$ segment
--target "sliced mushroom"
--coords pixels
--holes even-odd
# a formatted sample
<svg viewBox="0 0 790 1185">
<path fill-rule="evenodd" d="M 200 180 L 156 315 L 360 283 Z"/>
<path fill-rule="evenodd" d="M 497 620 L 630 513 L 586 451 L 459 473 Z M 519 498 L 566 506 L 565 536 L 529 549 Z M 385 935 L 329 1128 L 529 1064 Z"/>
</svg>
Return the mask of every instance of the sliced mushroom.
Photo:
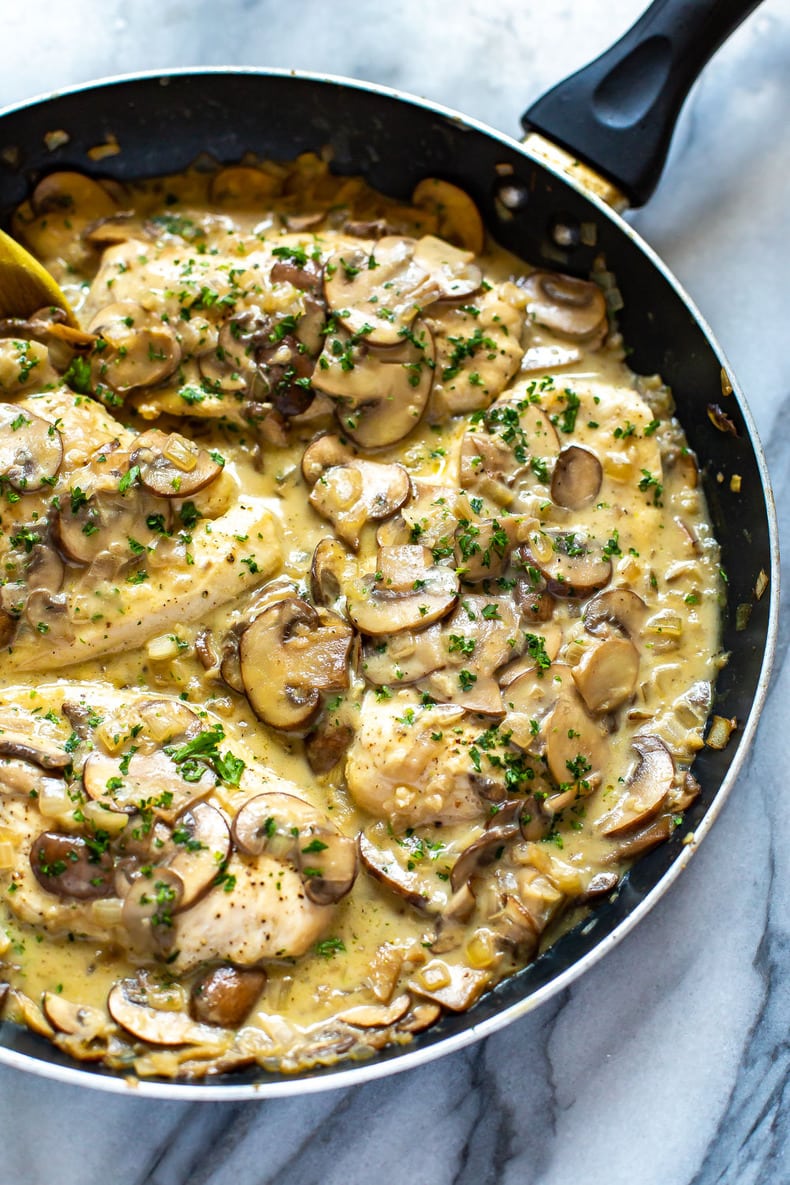
<svg viewBox="0 0 790 1185">
<path fill-rule="evenodd" d="M 184 890 L 180 876 L 169 868 L 147 866 L 143 872 L 133 877 L 130 884 L 118 886 L 125 894 L 121 914 L 121 922 L 132 942 L 139 950 L 148 954 L 169 957 L 173 951 L 175 939 L 174 928 L 174 916 L 180 908 Z M 122 868 L 120 874 L 122 883 L 125 874 Z"/>
<path fill-rule="evenodd" d="M 354 459 L 354 452 L 335 435 L 327 433 L 316 438 L 307 446 L 302 457 L 301 468 L 304 479 L 311 487 L 323 475 L 325 471 L 334 467 L 346 464 Z"/>
<path fill-rule="evenodd" d="M 501 577 L 507 566 L 511 550 L 516 542 L 521 520 L 513 516 L 504 516 L 500 518 L 483 518 L 476 522 L 461 520 L 454 534 L 454 555 L 459 576 L 466 583 L 476 583 Z"/>
<path fill-rule="evenodd" d="M 628 638 L 609 637 L 602 640 L 586 649 L 581 659 L 572 672 L 575 683 L 589 711 L 595 714 L 612 712 L 631 699 L 634 693 L 639 670 L 639 651 Z"/>
<path fill-rule="evenodd" d="M 126 493 L 107 493 L 100 491 L 88 497 L 86 501 L 64 498 L 52 517 L 52 529 L 55 540 L 64 557 L 79 564 L 90 564 L 103 553 L 116 554 L 120 545 L 128 558 L 128 538 L 132 537 L 144 545 L 151 535 L 145 524 L 138 499 L 134 491 L 130 490 Z"/>
<path fill-rule="evenodd" d="M 219 330 L 215 348 L 208 349 L 199 354 L 197 360 L 201 375 L 215 391 L 230 392 L 244 391 L 252 388 L 257 371 L 256 356 L 258 350 L 271 344 L 270 334 L 273 328 L 273 318 L 254 308 L 245 310 L 233 316 L 223 323 Z"/>
<path fill-rule="evenodd" d="M 363 647 L 362 672 L 369 682 L 379 686 L 393 685 L 406 686 L 429 675 L 446 664 L 448 656 L 444 626 L 438 622 L 419 632 L 404 631 L 366 641 Z"/>
<path fill-rule="evenodd" d="M 404 857 L 404 850 L 392 846 L 393 841 L 383 834 L 380 825 L 375 825 L 358 835 L 358 846 L 360 859 L 367 872 L 390 891 L 421 912 L 437 913 L 445 903 L 445 898 L 435 893 L 431 894 L 427 883 L 417 870 L 408 868 L 408 859 Z"/>
<path fill-rule="evenodd" d="M 599 829 L 605 836 L 618 837 L 651 820 L 661 809 L 666 801 L 674 779 L 675 772 L 674 761 L 665 744 L 657 737 L 650 735 L 641 735 L 634 738 L 632 745 L 640 757 L 617 804 L 599 820 Z"/>
<path fill-rule="evenodd" d="M 482 994 L 491 981 L 490 972 L 461 965 L 453 965 L 434 958 L 423 966 L 412 981 L 407 985 L 415 994 L 437 1003 L 450 1010 L 459 1012 L 468 1010 Z"/>
<path fill-rule="evenodd" d="M 395 236 L 387 236 L 372 242 L 361 242 L 334 254 L 326 268 L 325 295 L 331 311 L 351 334 L 364 336 L 370 345 L 383 346 L 397 345 L 421 309 L 441 298 L 459 298 L 474 292 L 481 284 L 481 272 L 471 262 L 473 256 L 430 236 L 417 240 Z"/>
<path fill-rule="evenodd" d="M 242 806 L 232 823 L 232 837 L 237 847 L 244 853 L 257 856 L 266 853 L 293 863 L 302 878 L 307 896 L 317 905 L 333 905 L 350 891 L 357 874 L 357 857 L 355 842 L 341 833 L 328 818 L 304 801 L 286 793 L 272 792 L 255 796 Z"/>
<path fill-rule="evenodd" d="M 662 814 L 640 827 L 619 837 L 613 849 L 604 857 L 604 862 L 609 864 L 635 860 L 654 847 L 670 838 L 675 828 L 671 814 Z"/>
<path fill-rule="evenodd" d="M 350 555 L 338 541 L 330 538 L 323 538 L 316 546 L 311 563 L 310 578 L 310 593 L 316 605 L 337 608 L 344 596 L 344 587 L 352 577 L 352 561 Z"/>
<path fill-rule="evenodd" d="M 427 403 L 433 379 L 434 346 L 432 334 L 422 320 L 416 320 L 407 337 L 399 337 L 395 344 L 385 349 L 373 349 L 366 341 L 339 330 L 327 335 L 325 345 L 312 379 L 312 385 L 332 398 L 336 405 L 336 414 L 345 434 L 364 448 L 370 449 L 386 447 L 405 437 L 419 421 Z"/>
<path fill-rule="evenodd" d="M 415 1004 L 405 1018 L 396 1028 L 401 1032 L 415 1033 L 423 1031 L 432 1025 L 438 1020 L 442 1013 L 441 1007 L 437 1004 L 427 1001 L 423 1003 Z"/>
<path fill-rule="evenodd" d="M 97 334 L 105 346 L 100 351 L 97 346 L 94 354 L 97 378 L 120 393 L 143 387 L 154 386 L 170 376 L 175 371 L 181 359 L 181 348 L 172 327 L 160 317 L 143 309 L 132 302 L 120 302 L 107 306 L 98 312 L 89 325 L 89 332 Z"/>
<path fill-rule="evenodd" d="M 230 1040 L 231 1035 L 212 1025 L 202 1024 L 192 1020 L 185 1012 L 153 1008 L 147 1003 L 145 994 L 140 988 L 138 981 L 126 979 L 115 984 L 108 995 L 107 1007 L 114 1020 L 134 1036 L 153 1045 L 174 1046 L 185 1044 L 210 1046 Z"/>
<path fill-rule="evenodd" d="M 462 851 L 453 867 L 451 878 L 451 887 L 455 893 L 474 876 L 483 865 L 497 859 L 508 842 L 520 833 L 517 811 L 510 813 L 511 817 L 502 819 L 498 816 L 494 816 L 493 822 L 482 835 Z"/>
<path fill-rule="evenodd" d="M 231 841 L 228 826 L 222 814 L 208 803 L 199 802 L 192 805 L 175 820 L 169 843 L 160 853 L 160 859 L 166 855 L 169 870 L 178 875 L 183 886 L 178 906 L 179 910 L 187 909 L 208 891 L 216 881 L 218 869 L 222 868 L 229 857 Z"/>
<path fill-rule="evenodd" d="M 99 1038 L 106 1038 L 112 1029 L 106 1015 L 102 1010 L 90 1006 L 77 1004 L 52 991 L 45 991 L 42 996 L 42 1009 L 48 1021 L 59 1032 L 78 1037 L 83 1041 L 89 1043 Z M 101 1057 L 103 1051 L 99 1049 L 96 1056 Z"/>
<path fill-rule="evenodd" d="M 337 1014 L 336 1020 L 360 1028 L 386 1028 L 402 1019 L 409 1010 L 411 1003 L 411 997 L 405 993 L 398 996 L 388 1004 L 366 1005 L 355 1006 Z"/>
<path fill-rule="evenodd" d="M 351 726 L 335 717 L 320 720 L 318 725 L 305 739 L 305 756 L 313 773 L 321 775 L 328 772 L 335 767 L 345 754 L 354 737 L 354 731 Z"/>
<path fill-rule="evenodd" d="M 19 406 L 0 403 L 0 475 L 18 492 L 34 492 L 54 483 L 63 459 L 63 444 L 61 435 L 57 427 L 47 421 Z"/>
<path fill-rule="evenodd" d="M 597 495 L 601 487 L 603 472 L 601 464 L 596 455 L 584 447 L 572 445 L 564 448 L 560 451 L 553 471 L 550 490 L 552 499 L 556 504 L 567 509 L 578 510 L 592 502 Z"/>
<path fill-rule="evenodd" d="M 178 433 L 166 433 L 157 429 L 151 429 L 136 437 L 130 455 L 130 467 L 138 467 L 141 486 L 154 496 L 168 498 L 186 498 L 191 497 L 217 479 L 222 471 L 222 467 L 207 450 L 199 447 Z"/>
<path fill-rule="evenodd" d="M 437 304 L 426 313 L 427 322 L 434 336 L 436 354 L 434 384 L 429 415 L 432 421 L 444 421 L 450 416 L 488 408 L 502 393 L 519 368 L 523 354 L 521 342 L 524 325 L 524 312 L 502 296 L 497 288 L 476 298 L 473 305 Z"/>
<path fill-rule="evenodd" d="M 25 576 L 29 592 L 40 590 L 54 594 L 60 591 L 64 577 L 64 565 L 56 550 L 50 545 L 46 543 L 39 543 L 33 545 L 28 561 Z"/>
<path fill-rule="evenodd" d="M 461 449 L 460 476 L 462 487 L 485 495 L 500 505 L 513 508 L 520 494 L 534 488 L 544 490 L 548 483 L 548 463 L 558 455 L 560 447 L 558 435 L 546 412 L 526 400 L 514 402 L 502 399 L 490 407 L 480 422 L 466 432 Z"/>
<path fill-rule="evenodd" d="M 107 189 L 98 182 L 81 173 L 66 171 L 58 171 L 45 176 L 37 185 L 30 199 L 33 209 L 38 216 L 62 213 L 68 216 L 95 217 L 111 215 L 117 208 L 116 203 Z"/>
<path fill-rule="evenodd" d="M 410 480 L 407 472 L 400 464 L 383 464 L 371 461 L 354 460 L 328 469 L 318 478 L 309 496 L 310 504 L 325 518 L 332 523 L 339 538 L 356 551 L 359 545 L 360 531 L 366 522 L 385 519 L 396 513 L 408 498 L 410 491 Z"/>
<path fill-rule="evenodd" d="M 622 587 L 616 587 L 597 594 L 586 604 L 583 615 L 585 628 L 588 632 L 596 636 L 605 636 L 613 628 L 632 640 L 638 637 L 647 614 L 647 608 L 644 601 L 632 590 Z"/>
<path fill-rule="evenodd" d="M 91 900 L 114 895 L 113 864 L 112 857 L 95 844 L 80 836 L 50 831 L 45 831 L 36 838 L 30 850 L 30 865 L 39 884 L 48 892 L 60 897 L 70 897 L 82 900 Z"/>
<path fill-rule="evenodd" d="M 528 297 L 527 312 L 537 322 L 555 333 L 591 344 L 600 344 L 606 331 L 607 323 L 606 301 L 602 291 L 595 283 L 555 273 L 536 271 L 529 276 L 522 286 Z"/>
<path fill-rule="evenodd" d="M 185 780 L 180 766 L 166 753 L 160 750 L 149 753 L 132 751 L 124 757 L 109 756 L 95 749 L 88 756 L 83 769 L 83 783 L 86 794 L 109 810 L 132 814 L 143 808 L 151 809 L 158 818 L 173 819 L 189 805 L 209 794 L 216 784 L 216 776 L 207 766 L 190 770 L 190 781 Z"/>
<path fill-rule="evenodd" d="M 561 663 L 553 663 L 548 676 L 539 680 L 534 673 L 523 676 L 508 687 L 508 700 L 513 704 L 516 714 L 525 718 L 526 728 L 516 727 L 522 722 L 514 718 L 512 733 L 514 742 L 531 752 L 538 751 L 534 745 L 545 745 L 545 756 L 552 778 L 560 785 L 588 783 L 593 787 L 606 759 L 606 737 L 599 724 L 590 719 L 574 684 L 571 669 Z M 535 736 L 530 720 L 540 720 L 539 736 Z"/>
<path fill-rule="evenodd" d="M 447 181 L 435 178 L 424 178 L 416 187 L 412 194 L 411 203 L 436 215 L 439 234 L 446 239 L 477 255 L 483 251 L 485 243 L 485 232 L 481 216 L 474 202 L 465 191 Z"/>
<path fill-rule="evenodd" d="M 73 762 L 73 755 L 58 747 L 52 742 L 41 737 L 21 733 L 4 726 L 0 730 L 0 757 L 18 758 L 47 770 L 63 770 Z"/>
<path fill-rule="evenodd" d="M 611 560 L 597 543 L 580 531 L 547 530 L 533 532 L 524 547 L 531 563 L 541 572 L 547 583 L 548 591 L 553 595 L 566 598 L 574 598 L 586 596 L 604 587 L 611 580 L 612 566 Z"/>
<path fill-rule="evenodd" d="M 268 343 L 256 352 L 257 374 L 257 384 L 263 395 L 272 405 L 277 413 L 285 417 L 292 417 L 304 413 L 313 401 L 314 395 L 310 380 L 316 363 L 315 355 L 311 354 L 295 334 L 287 334 L 280 337 L 273 333 L 277 340 Z M 316 349 L 320 349 L 321 341 L 316 343 Z"/>
<path fill-rule="evenodd" d="M 431 551 L 418 545 L 407 545 L 400 547 L 382 547 L 377 552 L 377 570 L 352 582 L 347 589 L 348 610 L 352 623 L 366 635 L 382 635 L 426 627 L 447 614 L 456 603 L 458 592 L 458 577 L 452 569 L 432 563 Z"/>
<path fill-rule="evenodd" d="M 249 1014 L 266 986 L 267 974 L 262 968 L 242 968 L 227 964 L 211 968 L 193 984 L 190 1000 L 190 1011 L 194 1019 L 201 1023 L 229 1027 L 241 1025 Z"/>
<path fill-rule="evenodd" d="M 317 610 L 299 598 L 291 596 L 278 601 L 262 612 L 242 635 L 239 650 L 242 678 L 246 695 L 259 718 L 271 726 L 287 730 L 303 728 L 313 720 L 320 709 L 322 693 L 343 690 L 349 682 L 348 662 L 353 633 L 340 617 L 325 608 Z"/>
</svg>

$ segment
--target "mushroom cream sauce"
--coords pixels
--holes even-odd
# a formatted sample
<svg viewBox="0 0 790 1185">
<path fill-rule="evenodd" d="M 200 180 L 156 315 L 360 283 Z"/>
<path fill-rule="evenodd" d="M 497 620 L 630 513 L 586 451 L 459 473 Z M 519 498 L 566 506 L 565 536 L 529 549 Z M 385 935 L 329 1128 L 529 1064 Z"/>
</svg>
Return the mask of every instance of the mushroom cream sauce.
<svg viewBox="0 0 790 1185">
<path fill-rule="evenodd" d="M 610 313 L 618 294 L 604 264 L 589 282 L 533 270 L 488 241 L 472 200 L 448 182 L 427 178 L 403 206 L 308 155 L 289 165 L 253 164 L 122 186 L 66 172 L 46 177 L 16 214 L 14 230 L 63 285 L 81 328 L 51 309 L 3 326 L 0 341 L 0 639 L 0 974 L 3 1017 L 30 1026 L 70 1054 L 135 1076 L 198 1077 L 254 1063 L 284 1072 L 369 1054 L 462 1009 L 531 959 L 616 885 L 634 857 L 670 836 L 699 788 L 688 768 L 702 742 L 719 656 L 718 554 L 692 456 L 661 379 L 634 376 Z"/>
</svg>

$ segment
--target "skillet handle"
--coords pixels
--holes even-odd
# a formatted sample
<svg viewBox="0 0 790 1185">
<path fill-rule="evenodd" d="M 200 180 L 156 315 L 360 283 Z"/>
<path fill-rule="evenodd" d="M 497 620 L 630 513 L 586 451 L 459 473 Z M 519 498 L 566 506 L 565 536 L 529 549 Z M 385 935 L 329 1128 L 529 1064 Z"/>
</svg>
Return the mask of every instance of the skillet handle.
<svg viewBox="0 0 790 1185">
<path fill-rule="evenodd" d="M 538 132 L 611 180 L 635 207 L 644 204 L 656 187 L 667 156 L 676 119 L 691 86 L 706 63 L 735 28 L 755 9 L 761 0 L 655 0 L 646 12 L 610 50 L 557 86 L 531 106 L 521 120 L 526 132 Z"/>
</svg>

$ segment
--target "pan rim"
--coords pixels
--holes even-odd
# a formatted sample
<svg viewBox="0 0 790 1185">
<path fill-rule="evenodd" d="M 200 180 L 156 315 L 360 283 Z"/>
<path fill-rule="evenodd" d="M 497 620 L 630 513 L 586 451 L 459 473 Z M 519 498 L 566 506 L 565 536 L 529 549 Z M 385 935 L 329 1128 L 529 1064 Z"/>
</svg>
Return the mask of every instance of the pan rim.
<svg viewBox="0 0 790 1185">
<path fill-rule="evenodd" d="M 354 1086 L 406 1071 L 467 1047 L 527 1015 L 565 989 L 616 947 L 674 884 L 709 831 L 733 789 L 752 746 L 770 684 L 778 637 L 780 589 L 779 541 L 776 508 L 764 449 L 745 395 L 709 325 L 688 293 L 657 253 L 621 215 L 568 176 L 539 157 L 521 141 L 445 105 L 377 83 L 320 72 L 241 66 L 184 67 L 108 76 L 48 92 L 0 108 L 0 119 L 70 95 L 131 83 L 159 81 L 164 89 L 172 78 L 224 76 L 283 78 L 341 87 L 392 99 L 444 118 L 463 129 L 474 130 L 516 152 L 589 201 L 633 243 L 673 289 L 703 333 L 713 353 L 725 369 L 745 423 L 758 471 L 765 505 L 770 565 L 768 618 L 760 672 L 749 714 L 741 729 L 732 762 L 692 838 L 641 901 L 595 947 L 529 995 L 463 1031 L 416 1049 L 406 1046 L 381 1060 L 355 1063 L 308 1077 L 283 1077 L 274 1081 L 235 1084 L 231 1081 L 162 1082 L 94 1072 L 81 1067 L 54 1064 L 0 1044 L 0 1063 L 69 1085 L 136 1097 L 188 1101 L 233 1101 L 285 1097 Z"/>
</svg>

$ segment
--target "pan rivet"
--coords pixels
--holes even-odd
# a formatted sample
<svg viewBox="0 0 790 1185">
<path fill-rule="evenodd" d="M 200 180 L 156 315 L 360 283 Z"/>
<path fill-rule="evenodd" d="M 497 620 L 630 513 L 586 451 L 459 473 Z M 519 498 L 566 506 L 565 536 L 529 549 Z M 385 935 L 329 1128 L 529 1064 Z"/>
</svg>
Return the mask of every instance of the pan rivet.
<svg viewBox="0 0 790 1185">
<path fill-rule="evenodd" d="M 557 246 L 565 249 L 577 247 L 581 240 L 581 234 L 579 224 L 573 217 L 562 215 L 555 218 L 550 224 L 549 233 L 552 240 Z"/>
<path fill-rule="evenodd" d="M 515 212 L 519 211 L 526 207 L 529 199 L 528 191 L 524 185 L 509 179 L 498 184 L 495 193 L 495 197 L 508 211 Z"/>
</svg>

